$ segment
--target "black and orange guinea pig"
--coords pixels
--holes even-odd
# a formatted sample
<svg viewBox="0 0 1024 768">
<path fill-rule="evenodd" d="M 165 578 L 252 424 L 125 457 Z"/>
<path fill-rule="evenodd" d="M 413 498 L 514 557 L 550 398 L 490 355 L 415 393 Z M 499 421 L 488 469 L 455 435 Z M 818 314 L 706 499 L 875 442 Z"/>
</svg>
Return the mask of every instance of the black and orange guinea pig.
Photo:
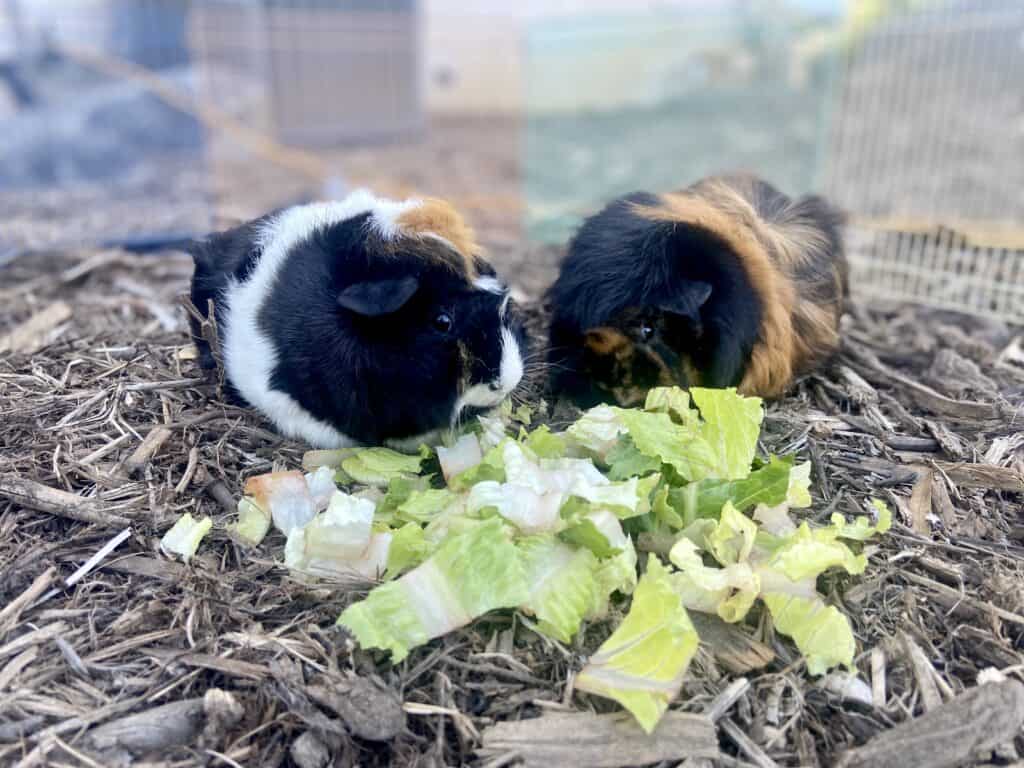
<svg viewBox="0 0 1024 768">
<path fill-rule="evenodd" d="M 571 241 L 557 279 L 546 297 L 551 312 L 549 357 L 554 390 L 585 407 L 604 401 L 630 407 L 641 403 L 651 386 L 738 387 L 740 393 L 770 398 L 782 395 L 798 376 L 821 364 L 838 348 L 838 326 L 847 290 L 847 267 L 840 238 L 841 216 L 817 195 L 794 200 L 759 178 L 738 175 L 707 178 L 679 192 L 658 195 L 640 192 L 618 199 L 584 222 Z"/>
<path fill-rule="evenodd" d="M 448 203 L 435 199 L 391 201 L 359 189 L 341 201 L 293 206 L 198 242 L 190 248 L 195 264 L 190 300 L 204 315 L 213 303 L 228 394 L 263 413 L 282 433 L 321 448 L 380 443 L 412 448 L 468 416 L 495 408 L 515 389 L 523 376 L 525 340 L 522 322 L 506 287 L 483 259 L 470 229 Z M 209 344 L 200 335 L 201 324 L 193 317 L 192 332 L 204 368 L 216 365 Z"/>
</svg>

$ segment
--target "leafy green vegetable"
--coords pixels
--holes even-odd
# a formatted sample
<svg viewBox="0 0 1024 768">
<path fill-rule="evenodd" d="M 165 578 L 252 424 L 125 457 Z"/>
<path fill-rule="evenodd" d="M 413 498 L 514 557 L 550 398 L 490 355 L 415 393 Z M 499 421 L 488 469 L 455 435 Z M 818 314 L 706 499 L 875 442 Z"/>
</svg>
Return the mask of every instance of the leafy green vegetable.
<svg viewBox="0 0 1024 768">
<path fill-rule="evenodd" d="M 512 414 L 512 417 L 523 425 L 530 426 L 532 422 L 532 408 L 525 404 L 520 404 Z"/>
<path fill-rule="evenodd" d="M 238 521 L 228 525 L 228 531 L 236 536 L 245 544 L 249 546 L 257 546 L 262 542 L 268 532 L 271 525 L 271 516 L 269 512 L 264 510 L 250 498 L 243 496 L 238 502 L 237 506 L 238 512 Z"/>
<path fill-rule="evenodd" d="M 626 431 L 626 426 L 619 419 L 620 409 L 605 405 L 600 405 L 586 411 L 579 419 L 567 428 L 565 434 L 572 444 L 599 459 L 604 460 L 617 443 L 620 435 Z"/>
<path fill-rule="evenodd" d="M 560 525 L 559 511 L 565 496 L 557 491 L 545 491 L 539 492 L 530 486 L 510 483 L 500 483 L 492 481 L 483 481 L 473 486 L 468 496 L 467 509 L 472 514 L 493 510 L 502 517 L 517 526 L 522 533 L 527 534 L 553 531 Z"/>
<path fill-rule="evenodd" d="M 751 519 L 738 512 L 730 501 L 723 508 L 718 525 L 706 537 L 708 551 L 723 565 L 727 565 L 747 561 L 752 550 L 757 533 L 757 526 Z"/>
<path fill-rule="evenodd" d="M 410 522 L 427 523 L 450 505 L 455 499 L 455 494 L 446 489 L 425 489 L 412 491 L 405 500 L 400 503 L 397 508 L 397 515 L 400 520 Z"/>
<path fill-rule="evenodd" d="M 790 472 L 786 501 L 791 508 L 806 508 L 811 506 L 812 502 L 809 490 L 811 466 L 810 462 L 805 462 L 800 464 L 793 466 Z"/>
<path fill-rule="evenodd" d="M 326 510 L 305 526 L 294 528 L 288 535 L 285 550 L 285 564 L 292 569 L 309 573 L 329 575 L 354 571 L 369 578 L 375 578 L 383 572 L 386 566 L 391 539 L 390 532 L 373 533 L 373 523 L 375 504 L 371 501 L 337 491 L 332 497 Z"/>
<path fill-rule="evenodd" d="M 463 532 L 447 538 L 427 560 L 400 578 L 377 587 L 363 600 L 348 607 L 337 622 L 351 631 L 361 647 L 390 650 L 394 664 L 405 658 L 411 648 L 465 625 L 492 609 L 517 607 L 529 601 L 529 591 L 521 561 L 504 525 L 497 517 L 473 525 Z"/>
<path fill-rule="evenodd" d="M 165 534 L 160 541 L 160 550 L 166 554 L 177 554 L 187 563 L 196 552 L 201 541 L 212 527 L 212 521 L 210 517 L 204 517 L 199 520 L 194 519 L 190 513 L 184 513 Z"/>
<path fill-rule="evenodd" d="M 601 560 L 618 554 L 623 550 L 613 546 L 606 535 L 597 526 L 594 520 L 586 517 L 569 526 L 558 534 L 562 540 L 588 550 Z"/>
<path fill-rule="evenodd" d="M 409 569 L 418 565 L 428 557 L 433 547 L 431 543 L 427 541 L 424 530 L 421 526 L 413 522 L 409 522 L 393 532 L 391 543 L 388 554 L 386 571 L 383 578 L 390 580 Z"/>
<path fill-rule="evenodd" d="M 692 420 L 697 415 L 690 407 L 690 395 L 684 390 L 674 387 L 660 387 L 649 390 L 644 407 L 645 411 L 665 413 L 678 423 L 685 423 Z"/>
<path fill-rule="evenodd" d="M 608 476 L 612 481 L 625 480 L 635 476 L 643 476 L 660 470 L 662 465 L 660 460 L 640 452 L 630 435 L 624 434 L 613 448 L 607 454 L 606 461 L 609 467 Z"/>
<path fill-rule="evenodd" d="M 762 597 L 771 615 L 775 627 L 780 633 L 790 636 L 805 657 L 809 674 L 824 675 L 829 669 L 840 664 L 852 669 L 855 647 L 855 641 L 847 618 L 833 606 L 826 606 L 819 596 L 808 597 L 781 592 L 765 592 Z"/>
<path fill-rule="evenodd" d="M 505 478 L 505 472 L 503 456 L 503 444 L 491 448 L 484 454 L 480 462 L 473 466 L 448 479 L 449 488 L 455 491 L 464 491 L 469 489 L 477 483 L 485 481 L 503 482 Z"/>
<path fill-rule="evenodd" d="M 589 614 L 594 617 L 606 615 L 611 593 L 632 594 L 637 584 L 637 557 L 633 541 L 624 532 L 620 520 L 608 510 L 601 510 L 585 516 L 605 538 L 612 549 L 617 551 L 610 558 L 602 558 L 596 576 L 598 587 L 595 593 L 596 603 Z"/>
<path fill-rule="evenodd" d="M 745 511 L 759 504 L 774 506 L 785 502 L 792 483 L 793 463 L 791 458 L 772 457 L 768 464 L 752 472 L 745 478 L 734 480 L 707 479 L 697 483 L 673 489 L 669 497 L 669 502 L 686 524 L 698 518 L 717 518 L 726 502 L 731 502 L 738 511 Z"/>
<path fill-rule="evenodd" d="M 685 673 L 697 649 L 698 636 L 673 586 L 669 573 L 655 556 L 650 555 L 647 570 L 637 586 L 630 611 L 622 623 L 597 651 L 576 677 L 576 689 L 616 700 L 633 714 L 646 732 L 651 733 L 671 702 L 679 694 Z"/>
<path fill-rule="evenodd" d="M 328 470 L 307 476 L 309 502 L 297 488 L 281 518 L 300 518 L 330 495 L 329 509 L 290 534 L 285 559 L 314 571 L 343 567 L 389 578 L 338 618 L 363 647 L 389 650 L 397 664 L 412 648 L 466 624 L 492 609 L 519 609 L 537 631 L 561 642 L 570 643 L 584 622 L 607 614 L 613 594 L 634 595 L 629 613 L 576 678 L 576 688 L 620 701 L 650 733 L 678 691 L 698 643 L 686 609 L 714 612 L 726 621 L 740 622 L 761 599 L 777 630 L 794 639 L 813 675 L 852 661 L 856 642 L 846 618 L 817 592 L 817 577 L 832 567 L 857 575 L 868 565 L 860 544 L 892 525 L 888 509 L 876 501 L 877 522 L 866 516 L 851 522 L 836 514 L 824 528 L 793 522 L 789 509 L 810 506 L 810 464 L 777 457 L 755 458 L 763 414 L 761 399 L 740 396 L 734 390 L 651 389 L 643 409 L 593 407 L 560 434 L 543 425 L 529 431 L 530 412 L 504 404 L 499 416 L 478 418 L 453 446 L 422 450 L 418 458 L 376 448 L 309 456 L 310 466 L 336 466 L 362 484 L 375 486 L 372 498 L 350 497 L 332 488 Z M 670 567 L 653 555 L 638 582 L 636 545 L 628 531 L 653 552 L 668 556 Z M 244 511 L 254 537 L 267 525 L 265 508 L 257 504 Z M 296 479 L 279 474 L 264 490 Z M 520 431 L 514 440 L 506 433 L 508 423 Z M 447 488 L 434 487 L 443 473 Z M 364 503 L 377 508 L 368 518 Z"/>
<path fill-rule="evenodd" d="M 352 456 L 358 452 L 358 448 L 349 447 L 349 448 L 322 450 L 312 450 L 308 451 L 303 455 L 302 462 L 303 469 L 307 472 L 312 472 L 321 467 L 328 467 L 336 470 L 340 468 L 343 460 Z"/>
<path fill-rule="evenodd" d="M 685 481 L 694 481 L 717 475 L 716 456 L 712 448 L 692 425 L 675 424 L 667 413 L 618 409 L 618 416 L 627 429 L 637 449 L 643 454 L 673 467 Z"/>
<path fill-rule="evenodd" d="M 699 410 L 703 422 L 700 429 L 703 439 L 712 446 L 716 459 L 715 465 L 717 472 L 714 476 L 721 479 L 741 479 L 748 475 L 755 455 L 763 414 L 761 398 L 739 396 L 734 389 L 719 389 L 691 388 L 690 395 Z"/>
<path fill-rule="evenodd" d="M 720 522 L 704 521 L 700 529 L 678 539 L 669 556 L 678 570 L 673 581 L 686 607 L 715 613 L 727 621 L 741 621 L 757 597 L 764 601 L 779 632 L 791 636 L 806 659 L 811 674 L 821 674 L 837 664 L 851 665 L 855 646 L 852 631 L 846 618 L 834 607 L 827 606 L 815 586 L 816 577 L 829 568 L 840 567 L 852 574 L 862 573 L 867 564 L 866 557 L 851 550 L 841 539 L 863 540 L 888 528 L 890 521 L 887 508 L 879 508 L 879 522 L 873 525 L 863 518 L 849 525 L 841 515 L 834 515 L 830 527 L 811 528 L 806 521 L 797 527 L 790 520 L 780 521 L 784 508 L 771 509 L 759 507 L 759 513 L 768 512 L 774 534 L 760 529 L 728 502 L 723 508 Z M 700 553 L 702 549 L 713 555 L 724 568 L 707 567 Z"/>
<path fill-rule="evenodd" d="M 404 454 L 382 447 L 360 449 L 352 456 L 342 461 L 341 469 L 357 482 L 386 488 L 392 479 L 405 475 L 414 475 L 420 471 L 422 457 Z"/>
<path fill-rule="evenodd" d="M 578 630 L 582 621 L 597 602 L 595 592 L 598 587 L 595 577 L 599 561 L 589 550 L 570 547 L 549 534 L 532 536 L 520 540 L 517 545 L 520 552 L 530 595 L 521 607 L 538 619 L 537 630 L 562 642 L 569 642 Z"/>
<path fill-rule="evenodd" d="M 698 548 L 693 542 L 684 537 L 674 545 L 670 555 L 671 562 L 680 570 L 673 574 L 673 582 L 686 608 L 717 614 L 726 622 L 736 622 L 744 618 L 760 592 L 760 580 L 747 563 L 738 563 L 719 568 L 706 566 Z"/>
<path fill-rule="evenodd" d="M 877 522 L 873 524 L 867 516 L 858 516 L 852 524 L 846 522 L 842 515 L 836 514 L 831 515 L 831 522 L 838 538 L 863 541 L 879 533 L 887 532 L 891 528 L 892 518 L 891 513 L 884 503 L 877 499 L 872 499 L 871 503 L 877 514 Z"/>
<path fill-rule="evenodd" d="M 543 425 L 528 433 L 523 429 L 520 433 L 519 441 L 535 455 L 540 458 L 554 459 L 566 457 L 567 447 L 565 439 L 560 435 L 552 433 L 547 425 Z"/>
</svg>

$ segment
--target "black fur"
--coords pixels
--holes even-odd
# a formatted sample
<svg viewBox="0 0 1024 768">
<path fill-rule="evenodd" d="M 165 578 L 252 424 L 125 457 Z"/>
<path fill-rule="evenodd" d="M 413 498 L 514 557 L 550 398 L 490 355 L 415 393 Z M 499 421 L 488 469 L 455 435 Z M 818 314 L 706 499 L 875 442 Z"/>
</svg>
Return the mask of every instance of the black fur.
<svg viewBox="0 0 1024 768">
<path fill-rule="evenodd" d="M 495 379 L 500 365 L 501 345 L 498 310 L 505 297 L 473 288 L 454 266 L 459 260 L 442 244 L 427 238 L 384 243 L 367 227 L 369 213 L 326 227 L 292 249 L 259 313 L 259 324 L 278 354 L 269 387 L 288 394 L 314 416 L 361 443 L 375 443 L 411 437 L 448 426 L 467 369 L 470 375 L 469 385 Z M 204 312 L 207 297 L 216 300 L 232 278 L 242 282 L 259 257 L 255 244 L 256 223 L 214 237 L 194 249 L 196 266 L 192 300 Z M 526 339 L 516 308 L 509 303 L 506 323 L 514 330 L 525 355 Z M 414 283 L 415 291 L 392 302 L 380 289 L 391 281 L 392 288 L 403 293 Z M 451 317 L 451 329 L 446 331 L 436 323 L 441 312 Z M 489 266 L 478 260 L 480 274 L 495 274 Z"/>
<path fill-rule="evenodd" d="M 209 302 L 214 302 L 215 318 L 219 325 L 223 320 L 223 303 L 218 301 L 231 280 L 244 281 L 259 258 L 257 236 L 260 228 L 272 214 L 224 232 L 213 234 L 202 240 L 192 242 L 187 248 L 194 260 L 194 271 L 189 299 L 205 318 L 208 314 Z M 200 323 L 190 315 L 190 326 L 193 338 L 199 352 L 199 361 L 202 368 L 208 370 L 213 369 L 216 365 L 209 343 L 200 336 Z M 231 387 L 229 394 L 237 401 L 237 393 Z"/>
<path fill-rule="evenodd" d="M 632 204 L 658 205 L 658 197 L 645 193 L 635 193 L 615 201 L 584 222 L 570 244 L 559 275 L 547 296 L 552 310 L 549 356 L 555 388 L 585 406 L 610 399 L 602 367 L 608 365 L 587 351 L 584 341 L 586 330 L 604 326 L 616 327 L 641 349 L 652 348 L 678 372 L 680 356 L 685 353 L 697 368 L 705 373 L 704 385 L 720 387 L 738 385 L 759 332 L 762 307 L 737 257 L 718 240 L 698 230 L 646 219 L 633 213 Z M 645 340 L 639 331 L 646 322 L 656 333 Z M 643 373 L 635 384 L 650 386 Z"/>
</svg>

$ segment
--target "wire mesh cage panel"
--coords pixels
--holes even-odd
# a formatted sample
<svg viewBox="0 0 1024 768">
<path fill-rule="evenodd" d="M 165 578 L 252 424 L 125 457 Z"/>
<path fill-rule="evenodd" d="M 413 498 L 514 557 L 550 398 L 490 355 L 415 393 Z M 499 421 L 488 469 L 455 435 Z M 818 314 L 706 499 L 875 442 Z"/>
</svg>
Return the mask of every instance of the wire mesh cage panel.
<svg viewBox="0 0 1024 768">
<path fill-rule="evenodd" d="M 201 71 L 205 97 L 215 104 L 227 103 L 281 142 L 309 147 L 328 147 L 344 142 L 379 141 L 418 134 L 425 125 L 421 89 L 420 13 L 416 0 L 265 0 L 256 3 L 233 0 L 210 0 L 196 4 L 189 29 Z"/>
<path fill-rule="evenodd" d="M 819 185 L 824 134 L 832 101 L 832 85 L 838 59 L 834 48 L 809 56 L 810 43 L 840 24 L 841 2 L 779 2 L 690 2 L 670 9 L 543 20 L 531 25 L 527 38 L 525 187 L 529 235 L 542 240 L 563 241 L 582 217 L 612 197 L 640 189 L 664 191 L 680 188 L 708 174 L 742 170 L 761 174 L 792 195 L 807 192 Z"/>
<path fill-rule="evenodd" d="M 850 213 L 852 288 L 862 296 L 912 301 L 1024 322 L 1024 38 L 1024 5 L 1017 0 L 933 0 L 914 4 L 914 8 L 877 19 L 851 43 L 844 73 L 841 107 L 836 116 L 828 155 L 827 192 Z"/>
</svg>

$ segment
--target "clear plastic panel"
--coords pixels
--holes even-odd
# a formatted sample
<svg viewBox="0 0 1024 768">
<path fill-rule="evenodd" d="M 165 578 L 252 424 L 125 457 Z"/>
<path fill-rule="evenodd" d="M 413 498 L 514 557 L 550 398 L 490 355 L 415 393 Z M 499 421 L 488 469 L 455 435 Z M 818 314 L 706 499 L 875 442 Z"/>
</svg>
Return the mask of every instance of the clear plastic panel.
<svg viewBox="0 0 1024 768">
<path fill-rule="evenodd" d="M 636 190 L 663 191 L 678 189 L 706 175 L 730 171 L 755 171 L 792 195 L 819 189 L 840 50 L 838 39 L 844 8 L 842 0 L 774 2 L 689 2 L 674 8 L 537 20 L 529 25 L 526 36 L 524 184 L 527 236 L 542 242 L 563 242 L 582 218 L 613 197 Z"/>
</svg>

